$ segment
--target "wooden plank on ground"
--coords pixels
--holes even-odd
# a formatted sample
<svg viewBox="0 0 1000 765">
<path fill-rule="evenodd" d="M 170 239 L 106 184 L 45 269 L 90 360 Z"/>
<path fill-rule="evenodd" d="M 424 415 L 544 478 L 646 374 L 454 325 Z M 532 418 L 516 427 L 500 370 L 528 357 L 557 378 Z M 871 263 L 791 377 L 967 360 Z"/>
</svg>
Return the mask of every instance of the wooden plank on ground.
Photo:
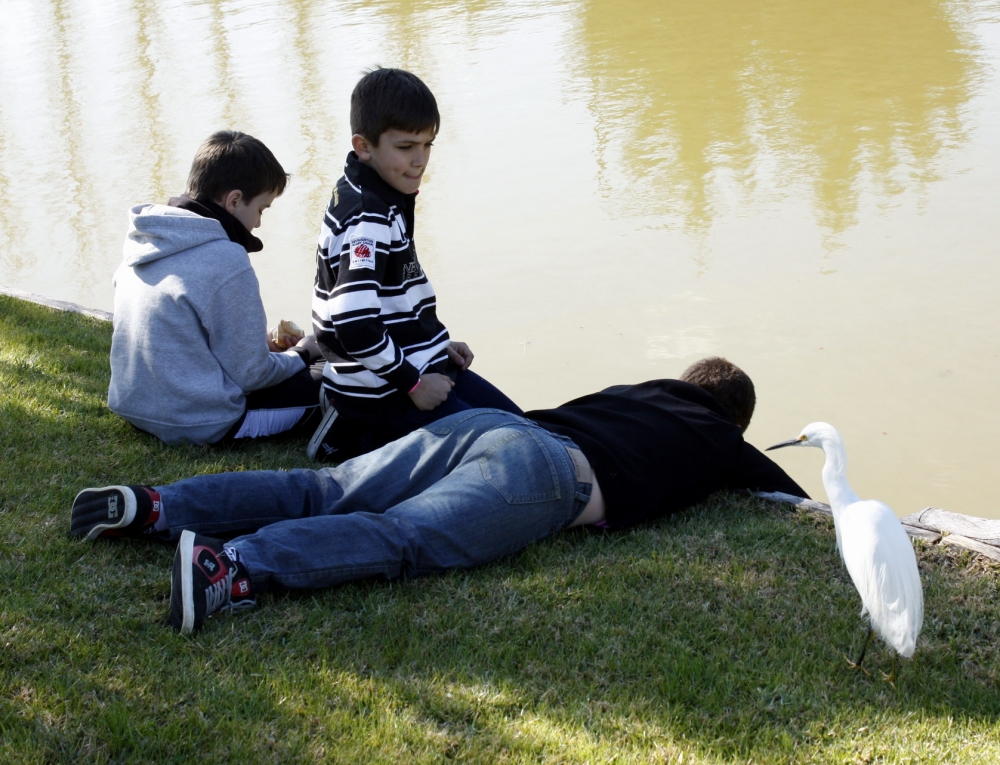
<svg viewBox="0 0 1000 765">
<path fill-rule="evenodd" d="M 928 507 L 903 519 L 903 523 L 943 533 L 960 535 L 994 547 L 1000 547 L 1000 520 L 995 520 L 963 515 L 936 508 Z"/>
<path fill-rule="evenodd" d="M 766 500 L 776 502 L 792 505 L 800 509 L 807 510 L 820 513 L 828 516 L 832 516 L 832 510 L 829 505 L 821 502 L 792 495 L 781 492 L 758 492 L 758 495 Z"/>
<path fill-rule="evenodd" d="M 938 543 L 960 547 L 974 551 L 994 560 L 1000 561 L 1000 521 L 968 516 L 930 507 L 900 520 L 904 529 L 909 536 L 928 540 L 932 543 Z M 800 509 L 832 515 L 831 507 L 823 503 L 779 492 L 757 492 L 765 500 L 792 505 Z"/>
<path fill-rule="evenodd" d="M 921 527 L 910 525 L 904 522 L 902 524 L 904 529 L 909 536 L 924 539 L 932 543 L 938 543 L 942 538 L 942 534 L 931 530 L 925 529 Z"/>
<path fill-rule="evenodd" d="M 971 550 L 994 560 L 1000 561 L 1000 548 L 998 548 L 975 539 L 956 534 L 950 534 L 942 538 L 941 543 L 945 545 L 956 546 Z"/>
</svg>

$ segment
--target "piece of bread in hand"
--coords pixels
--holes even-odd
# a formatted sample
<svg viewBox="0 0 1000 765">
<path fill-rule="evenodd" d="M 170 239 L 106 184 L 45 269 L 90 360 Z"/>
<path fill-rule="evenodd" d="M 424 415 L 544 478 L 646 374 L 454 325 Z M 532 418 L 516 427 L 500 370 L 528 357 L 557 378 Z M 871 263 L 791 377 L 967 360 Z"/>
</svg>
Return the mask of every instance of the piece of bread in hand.
<svg viewBox="0 0 1000 765">
<path fill-rule="evenodd" d="M 304 331 L 293 322 L 289 320 L 281 320 L 278 325 L 272 330 L 271 339 L 277 346 L 285 350 L 297 344 L 305 335 Z"/>
</svg>

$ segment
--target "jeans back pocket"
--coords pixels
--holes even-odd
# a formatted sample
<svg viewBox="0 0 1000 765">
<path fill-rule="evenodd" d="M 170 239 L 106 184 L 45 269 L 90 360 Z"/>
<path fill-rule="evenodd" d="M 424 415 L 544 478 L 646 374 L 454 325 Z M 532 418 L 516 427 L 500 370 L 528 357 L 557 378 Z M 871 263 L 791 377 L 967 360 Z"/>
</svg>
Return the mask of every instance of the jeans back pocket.
<svg viewBox="0 0 1000 765">
<path fill-rule="evenodd" d="M 498 440 L 488 446 L 479 460 L 483 478 L 497 490 L 509 504 L 523 504 L 558 500 L 561 496 L 559 475 L 551 454 L 533 428 L 498 430 Z"/>
</svg>

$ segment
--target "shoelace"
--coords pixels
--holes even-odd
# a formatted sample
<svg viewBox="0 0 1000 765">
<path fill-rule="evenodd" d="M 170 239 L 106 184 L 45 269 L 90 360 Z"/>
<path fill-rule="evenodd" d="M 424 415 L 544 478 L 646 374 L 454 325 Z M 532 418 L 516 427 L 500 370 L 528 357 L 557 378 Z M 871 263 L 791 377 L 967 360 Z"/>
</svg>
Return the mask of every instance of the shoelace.
<svg viewBox="0 0 1000 765">
<path fill-rule="evenodd" d="M 248 597 L 244 597 L 236 601 L 231 600 L 220 608 L 220 611 L 234 612 L 254 607 L 256 604 L 256 600 Z"/>
<path fill-rule="evenodd" d="M 206 599 L 206 606 L 205 617 L 226 606 L 230 599 L 233 575 L 233 570 L 229 568 L 225 576 L 220 580 L 208 586 L 205 591 Z"/>
</svg>

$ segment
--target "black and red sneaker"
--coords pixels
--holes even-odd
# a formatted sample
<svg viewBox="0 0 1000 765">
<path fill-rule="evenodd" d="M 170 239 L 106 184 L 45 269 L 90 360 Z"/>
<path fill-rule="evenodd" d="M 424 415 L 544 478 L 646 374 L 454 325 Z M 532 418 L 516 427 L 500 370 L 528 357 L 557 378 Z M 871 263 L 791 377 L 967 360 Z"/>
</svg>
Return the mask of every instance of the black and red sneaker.
<svg viewBox="0 0 1000 765">
<path fill-rule="evenodd" d="M 85 536 L 89 539 L 120 537 L 137 537 L 151 533 L 160 515 L 160 495 L 150 487 L 136 485 L 84 489 L 74 499 L 71 512 L 71 535 Z"/>
<path fill-rule="evenodd" d="M 190 634 L 201 628 L 206 618 L 219 611 L 246 608 L 256 604 L 250 590 L 249 575 L 235 553 L 226 550 L 221 540 L 198 535 L 189 530 L 184 530 L 180 538 L 173 565 L 169 622 L 182 634 Z"/>
</svg>

